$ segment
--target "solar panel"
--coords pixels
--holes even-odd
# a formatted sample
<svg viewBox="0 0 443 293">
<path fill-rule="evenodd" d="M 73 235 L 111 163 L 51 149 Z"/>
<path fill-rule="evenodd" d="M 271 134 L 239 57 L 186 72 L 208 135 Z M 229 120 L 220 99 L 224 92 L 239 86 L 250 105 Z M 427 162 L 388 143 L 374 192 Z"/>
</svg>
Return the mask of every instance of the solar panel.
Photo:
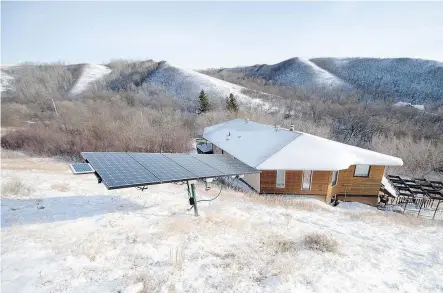
<svg viewBox="0 0 443 293">
<path fill-rule="evenodd" d="M 197 178 L 204 178 L 224 176 L 224 174 L 216 169 L 197 159 L 193 156 L 189 154 L 183 154 L 165 153 L 164 155 L 184 168 L 197 176 Z"/>
<path fill-rule="evenodd" d="M 192 155 L 188 154 L 156 153 L 136 153 L 114 152 L 83 152 L 82 156 L 90 165 L 92 172 L 96 172 L 108 189 L 112 189 L 139 186 L 205 178 L 236 175 L 240 174 L 255 173 L 259 171 L 233 158 L 223 155 Z"/>
<path fill-rule="evenodd" d="M 108 189 L 139 186 L 161 183 L 161 180 L 151 173 L 133 158 L 126 153 L 122 152 L 83 152 L 82 154 L 83 158 L 89 162 L 99 175 Z"/>
<path fill-rule="evenodd" d="M 81 174 L 94 173 L 95 171 L 90 164 L 86 163 L 74 163 L 69 165 L 73 173 L 76 174 Z"/>
<path fill-rule="evenodd" d="M 163 154 L 157 153 L 127 153 L 153 174 L 163 182 L 169 182 L 186 180 L 197 179 L 198 177 L 197 175 L 184 168 Z"/>
<path fill-rule="evenodd" d="M 223 173 L 225 175 L 236 175 L 241 174 L 256 173 L 257 171 L 256 169 L 249 166 L 238 160 L 226 155 L 194 155 L 197 159 L 207 164 Z"/>
</svg>

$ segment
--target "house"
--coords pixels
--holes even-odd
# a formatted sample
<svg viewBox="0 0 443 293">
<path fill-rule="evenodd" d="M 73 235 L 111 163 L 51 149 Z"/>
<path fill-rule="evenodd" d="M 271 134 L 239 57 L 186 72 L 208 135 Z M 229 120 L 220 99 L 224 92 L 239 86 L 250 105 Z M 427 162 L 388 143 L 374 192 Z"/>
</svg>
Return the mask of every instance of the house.
<svg viewBox="0 0 443 293">
<path fill-rule="evenodd" d="M 236 119 L 205 128 L 203 137 L 213 144 L 213 152 L 229 155 L 261 171 L 261 173 L 245 175 L 243 179 L 247 184 L 259 193 L 268 194 L 282 194 L 301 195 L 313 197 L 329 203 L 332 198 L 348 201 L 355 201 L 374 205 L 377 204 L 379 191 L 386 166 L 399 166 L 404 165 L 402 159 L 293 130 L 292 125 L 290 130 L 241 119 Z"/>
</svg>

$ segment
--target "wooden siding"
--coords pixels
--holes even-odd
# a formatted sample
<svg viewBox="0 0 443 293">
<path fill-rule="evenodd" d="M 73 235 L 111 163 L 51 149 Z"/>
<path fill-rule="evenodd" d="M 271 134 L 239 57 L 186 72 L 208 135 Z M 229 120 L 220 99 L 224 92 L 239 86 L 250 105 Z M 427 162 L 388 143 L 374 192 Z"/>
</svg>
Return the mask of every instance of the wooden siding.
<svg viewBox="0 0 443 293">
<path fill-rule="evenodd" d="M 260 175 L 260 192 L 263 193 L 288 194 L 313 195 L 320 195 L 324 197 L 327 193 L 331 180 L 332 171 L 313 171 L 312 176 L 312 182 L 310 190 L 301 190 L 302 180 L 302 171 L 287 170 L 285 176 L 285 188 L 276 188 L 276 182 L 277 170 L 264 170 Z"/>
<path fill-rule="evenodd" d="M 385 166 L 379 166 L 371 165 L 368 177 L 354 177 L 355 165 L 351 165 L 348 169 L 339 171 L 338 180 L 336 186 L 332 187 L 331 193 L 332 195 L 337 194 L 362 195 L 372 195 L 377 197 L 380 189 L 382 177 L 383 177 Z"/>
<path fill-rule="evenodd" d="M 355 165 L 352 165 L 347 169 L 339 171 L 338 179 L 336 185 L 332 187 L 332 171 L 317 171 L 313 170 L 312 178 L 311 190 L 301 190 L 302 178 L 302 171 L 294 170 L 287 170 L 285 176 L 285 188 L 276 188 L 276 182 L 277 170 L 263 170 L 260 175 L 260 188 L 258 192 L 268 194 L 282 194 L 309 195 L 329 203 L 333 195 L 339 195 L 338 200 L 352 201 L 376 205 L 383 175 L 386 167 L 371 165 L 368 177 L 354 177 Z M 222 154 L 222 150 L 214 145 L 214 153 Z M 344 194 L 348 195 L 345 198 Z M 230 155 L 225 152 L 224 154 Z"/>
</svg>

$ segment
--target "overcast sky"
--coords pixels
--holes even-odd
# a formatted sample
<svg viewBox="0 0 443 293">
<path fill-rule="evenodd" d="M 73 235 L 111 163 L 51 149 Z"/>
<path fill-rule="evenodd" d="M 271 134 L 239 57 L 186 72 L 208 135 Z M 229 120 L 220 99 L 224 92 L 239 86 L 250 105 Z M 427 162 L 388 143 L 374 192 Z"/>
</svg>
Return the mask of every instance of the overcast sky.
<svg viewBox="0 0 443 293">
<path fill-rule="evenodd" d="M 167 2 L 161 3 L 145 2 L 7 2 L 1 1 L 1 64 L 14 64 L 27 61 L 38 62 L 55 62 L 78 63 L 82 62 L 103 63 L 115 58 L 166 60 L 173 64 L 189 68 L 227 67 L 265 63 L 274 63 L 293 57 L 411 57 L 443 61 L 443 2 L 424 3 L 416 2 L 368 2 L 364 3 L 348 2 L 327 3 L 323 2 L 259 3 L 246 2 L 240 3 Z"/>
</svg>

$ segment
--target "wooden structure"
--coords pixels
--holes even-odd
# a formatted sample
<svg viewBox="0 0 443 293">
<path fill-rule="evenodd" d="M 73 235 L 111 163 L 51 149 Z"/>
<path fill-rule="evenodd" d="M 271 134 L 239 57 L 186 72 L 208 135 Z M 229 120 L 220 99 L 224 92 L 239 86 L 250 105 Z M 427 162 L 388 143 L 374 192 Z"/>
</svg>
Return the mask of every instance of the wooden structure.
<svg viewBox="0 0 443 293">
<path fill-rule="evenodd" d="M 333 185 L 333 171 L 317 171 L 313 170 L 311 174 L 311 184 L 309 189 L 302 189 L 303 171 L 299 170 L 285 170 L 285 178 L 284 187 L 277 187 L 277 170 L 264 170 L 259 174 L 249 174 L 244 176 L 243 181 L 255 190 L 261 194 L 275 194 L 282 195 L 286 194 L 308 196 L 329 203 L 333 200 L 350 201 L 359 202 L 372 205 L 376 205 L 378 201 L 382 178 L 384 174 L 385 166 L 370 166 L 368 176 L 363 177 L 359 176 L 354 176 L 356 165 L 352 165 L 347 169 L 338 171 L 335 185 Z M 213 150 L 214 154 L 223 154 L 234 157 L 218 147 L 214 145 Z"/>
<path fill-rule="evenodd" d="M 301 132 L 295 131 L 293 127 L 286 129 L 276 126 L 265 125 L 241 119 L 236 119 L 205 128 L 203 138 L 212 143 L 214 154 L 225 154 L 261 171 L 261 174 L 249 174 L 244 176 L 243 180 L 252 188 L 261 194 L 282 194 L 314 197 L 328 203 L 336 199 L 344 201 L 355 201 L 373 205 L 377 203 L 385 166 L 401 166 L 404 162 L 399 158 L 375 152 Z"/>
</svg>

